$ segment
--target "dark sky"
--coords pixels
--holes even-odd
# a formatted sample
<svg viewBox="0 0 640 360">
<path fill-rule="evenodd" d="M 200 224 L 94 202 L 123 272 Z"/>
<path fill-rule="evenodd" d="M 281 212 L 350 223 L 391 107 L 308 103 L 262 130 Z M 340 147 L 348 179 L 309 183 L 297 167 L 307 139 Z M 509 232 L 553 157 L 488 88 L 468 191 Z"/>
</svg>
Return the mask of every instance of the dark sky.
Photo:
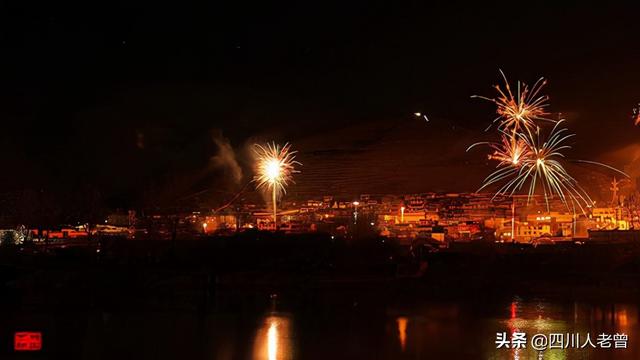
<svg viewBox="0 0 640 360">
<path fill-rule="evenodd" d="M 228 171 L 214 166 L 209 159 L 220 151 L 213 137 L 228 139 L 250 179 L 244 147 L 255 138 L 297 142 L 304 157 L 306 144 L 310 135 L 339 133 L 341 129 L 356 127 L 366 133 L 368 123 L 392 123 L 401 127 L 414 110 L 480 134 L 493 117 L 491 105 L 468 98 L 474 94 L 492 95 L 491 85 L 499 83 L 499 67 L 512 79 L 533 82 L 540 76 L 548 77 L 552 111 L 568 114 L 570 128 L 578 133 L 577 156 L 591 157 L 635 142 L 639 131 L 630 123 L 631 110 L 640 99 L 640 58 L 638 8 L 605 3 L 599 7 L 529 3 L 529 9 L 516 5 L 456 5 L 451 2 L 397 1 L 345 2 L 335 5 L 324 2 L 299 2 L 295 5 L 207 2 L 202 4 L 117 1 L 67 3 L 16 1 L 0 3 L 0 116 L 2 120 L 0 159 L 4 165 L 0 183 L 8 193 L 30 189 L 66 196 L 87 188 L 97 192 L 112 207 L 140 206 L 150 199 L 173 199 L 212 186 L 225 187 Z"/>
</svg>

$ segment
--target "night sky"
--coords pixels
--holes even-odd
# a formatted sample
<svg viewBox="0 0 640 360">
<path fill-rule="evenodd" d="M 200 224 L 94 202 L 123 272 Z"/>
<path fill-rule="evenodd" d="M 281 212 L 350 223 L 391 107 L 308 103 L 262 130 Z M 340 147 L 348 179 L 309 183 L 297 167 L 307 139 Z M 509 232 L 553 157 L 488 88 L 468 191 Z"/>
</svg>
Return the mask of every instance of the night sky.
<svg viewBox="0 0 640 360">
<path fill-rule="evenodd" d="M 257 140 L 291 141 L 300 151 L 299 157 L 316 179 L 323 177 L 312 165 L 349 163 L 384 153 L 383 144 L 394 144 L 382 163 L 384 183 L 396 184 L 393 162 L 410 153 L 415 161 L 443 156 L 455 167 L 474 166 L 469 177 L 475 184 L 487 171 L 481 154 L 464 154 L 464 144 L 488 135 L 482 132 L 494 117 L 492 105 L 469 97 L 474 94 L 493 95 L 491 86 L 500 82 L 499 67 L 511 78 L 533 83 L 540 76 L 548 77 L 552 111 L 566 114 L 570 129 L 577 133 L 573 157 L 598 158 L 636 143 L 640 130 L 632 125 L 631 112 L 640 100 L 640 58 L 638 9 L 606 3 L 601 9 L 570 5 L 546 7 L 531 2 L 530 8 L 482 5 L 430 5 L 425 2 L 390 2 L 372 1 L 333 5 L 321 2 L 271 6 L 236 2 L 232 7 L 214 1 L 199 5 L 103 1 L 68 4 L 19 1 L 0 3 L 0 116 L 2 120 L 0 155 L 4 170 L 0 180 L 5 198 L 30 191 L 60 199 L 82 198 L 89 193 L 110 209 L 169 204 L 207 189 L 224 195 L 251 178 L 247 146 Z M 443 163 L 437 172 L 422 173 L 420 166 L 399 178 L 421 178 L 420 184 L 409 186 L 411 191 L 474 191 L 471 184 L 451 181 Z M 228 145 L 242 170 L 242 179 L 233 179 L 233 168 L 220 152 Z M 411 116 L 416 110 L 428 114 L 429 124 Z M 348 183 L 352 191 L 371 191 L 356 181 Z M 421 138 L 438 146 L 416 146 Z M 625 166 L 634 159 L 617 159 L 617 166 Z M 400 193 L 404 188 L 394 185 L 387 190 Z M 386 191 L 383 186 L 371 190 Z M 386 138 L 389 128 L 394 135 Z"/>
</svg>

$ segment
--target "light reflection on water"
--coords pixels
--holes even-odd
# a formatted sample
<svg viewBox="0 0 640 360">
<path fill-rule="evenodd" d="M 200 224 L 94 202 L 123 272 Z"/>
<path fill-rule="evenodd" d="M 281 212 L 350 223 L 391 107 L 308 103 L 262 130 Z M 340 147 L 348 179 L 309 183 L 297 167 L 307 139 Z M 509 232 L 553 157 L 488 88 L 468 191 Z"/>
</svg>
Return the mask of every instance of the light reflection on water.
<svg viewBox="0 0 640 360">
<path fill-rule="evenodd" d="M 254 346 L 253 359 L 258 360 L 285 360 L 293 358 L 293 345 L 291 337 L 291 324 L 290 315 L 268 315 L 262 322 L 256 332 L 255 342 Z"/>
<path fill-rule="evenodd" d="M 404 351 L 406 347 L 406 332 L 408 320 L 406 317 L 401 316 L 397 318 L 396 323 L 397 321 L 398 331 L 398 336 L 400 344 L 402 351 Z"/>
<path fill-rule="evenodd" d="M 392 309 L 379 325 L 368 319 L 324 319 L 331 323 L 327 326 L 316 326 L 309 324 L 297 324 L 294 332 L 291 325 L 296 315 L 266 315 L 256 331 L 253 359 L 263 359 L 274 360 L 300 358 L 325 358 L 344 359 L 370 357 L 385 359 L 424 359 L 435 358 L 448 359 L 469 358 L 502 360 L 547 359 L 555 360 L 574 359 L 638 359 L 640 353 L 635 345 L 638 331 L 638 309 L 636 305 L 620 304 L 591 305 L 576 302 L 556 303 L 539 300 L 524 300 L 516 297 L 510 302 L 499 306 L 493 310 L 488 306 L 459 303 L 448 304 L 432 303 L 409 309 L 404 309 L 400 315 Z M 626 333 L 629 337 L 629 349 L 551 349 L 541 354 L 530 347 L 529 341 L 525 349 L 495 349 L 496 331 L 510 333 L 515 332 L 525 332 L 528 340 L 533 334 L 568 333 L 579 333 L 583 336 L 590 332 L 593 341 L 599 333 Z M 324 321 L 316 319 L 315 323 Z"/>
<path fill-rule="evenodd" d="M 410 315 L 404 315 L 395 319 L 397 326 L 397 342 L 406 357 L 392 356 L 387 358 L 429 358 L 431 354 L 441 358 L 522 359 L 640 359 L 640 351 L 636 345 L 638 330 L 638 306 L 628 304 L 616 304 L 594 305 L 579 303 L 558 304 L 537 300 L 524 301 L 516 296 L 511 303 L 505 305 L 503 311 L 483 316 L 484 309 L 468 308 L 468 304 L 441 305 L 433 304 Z M 529 341 L 525 349 L 495 349 L 496 332 L 504 332 L 509 335 L 514 332 L 526 332 L 528 341 L 534 334 L 581 334 L 580 344 L 584 343 L 587 332 L 596 345 L 596 336 L 604 332 L 608 334 L 625 333 L 629 336 L 628 349 L 574 349 L 551 349 L 541 353 L 531 348 Z"/>
<path fill-rule="evenodd" d="M 107 313 L 97 312 L 4 312 L 0 318 L 0 341 L 6 341 L 7 335 L 19 328 L 42 330 L 44 335 L 43 355 L 58 354 L 67 355 L 67 359 L 82 358 L 101 359 L 122 358 L 123 354 L 135 359 L 219 359 L 223 360 L 246 359 L 269 360 L 304 359 L 472 359 L 513 360 L 538 359 L 538 353 L 527 344 L 527 349 L 496 349 L 496 332 L 525 332 L 528 338 L 537 333 L 568 333 L 591 334 L 592 338 L 603 332 L 608 334 L 623 333 L 628 334 L 628 349 L 553 349 L 544 353 L 544 359 L 582 360 L 587 359 L 640 359 L 638 304 L 625 303 L 595 303 L 514 298 L 504 300 L 484 301 L 417 301 L 410 305 L 389 305 L 374 303 L 364 306 L 362 301 L 327 305 L 331 300 L 325 298 L 295 302 L 288 298 L 287 312 L 279 312 L 262 298 L 245 303 L 229 302 L 233 306 L 218 306 L 205 313 L 189 311 L 141 312 L 119 311 Z M 76 334 L 85 334 L 79 341 Z"/>
</svg>

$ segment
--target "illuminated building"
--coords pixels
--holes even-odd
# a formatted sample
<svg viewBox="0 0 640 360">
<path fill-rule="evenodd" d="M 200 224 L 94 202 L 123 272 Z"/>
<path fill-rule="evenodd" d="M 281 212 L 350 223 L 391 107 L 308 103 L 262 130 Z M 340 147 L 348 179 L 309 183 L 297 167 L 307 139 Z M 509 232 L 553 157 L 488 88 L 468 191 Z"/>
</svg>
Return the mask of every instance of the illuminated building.
<svg viewBox="0 0 640 360">
<path fill-rule="evenodd" d="M 610 230 L 614 229 L 623 230 L 629 230 L 629 221 L 623 218 L 623 209 L 620 207 L 608 207 L 604 208 L 592 208 L 591 219 L 595 221 L 595 227 L 598 229 L 606 229 Z"/>
<path fill-rule="evenodd" d="M 235 230 L 238 225 L 237 220 L 238 222 L 237 216 L 233 214 L 217 214 L 215 215 L 211 215 L 204 217 L 201 225 L 204 233 L 214 233 L 221 230 Z"/>
</svg>

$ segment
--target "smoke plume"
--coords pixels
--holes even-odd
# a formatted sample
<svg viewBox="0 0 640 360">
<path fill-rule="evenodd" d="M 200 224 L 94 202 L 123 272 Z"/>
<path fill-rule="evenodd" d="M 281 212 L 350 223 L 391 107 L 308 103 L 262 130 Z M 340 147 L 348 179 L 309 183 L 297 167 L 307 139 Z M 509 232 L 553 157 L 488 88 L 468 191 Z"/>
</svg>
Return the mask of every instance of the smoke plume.
<svg viewBox="0 0 640 360">
<path fill-rule="evenodd" d="M 213 138 L 214 143 L 218 146 L 218 153 L 210 159 L 214 167 L 225 169 L 224 170 L 229 172 L 235 184 L 239 184 L 243 177 L 242 169 L 238 163 L 233 149 L 228 139 L 224 138 L 220 133 L 214 133 Z"/>
</svg>

